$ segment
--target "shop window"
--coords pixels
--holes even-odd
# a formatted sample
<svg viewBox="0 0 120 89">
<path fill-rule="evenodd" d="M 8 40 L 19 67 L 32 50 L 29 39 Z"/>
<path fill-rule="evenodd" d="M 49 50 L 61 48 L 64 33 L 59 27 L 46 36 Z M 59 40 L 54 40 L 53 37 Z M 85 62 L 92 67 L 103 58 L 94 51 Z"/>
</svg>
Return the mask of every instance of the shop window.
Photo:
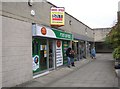
<svg viewBox="0 0 120 89">
<path fill-rule="evenodd" d="M 33 44 L 32 49 L 33 54 L 38 54 L 39 50 L 38 46 L 39 46 L 37 41 L 33 41 L 32 46 Z"/>
</svg>

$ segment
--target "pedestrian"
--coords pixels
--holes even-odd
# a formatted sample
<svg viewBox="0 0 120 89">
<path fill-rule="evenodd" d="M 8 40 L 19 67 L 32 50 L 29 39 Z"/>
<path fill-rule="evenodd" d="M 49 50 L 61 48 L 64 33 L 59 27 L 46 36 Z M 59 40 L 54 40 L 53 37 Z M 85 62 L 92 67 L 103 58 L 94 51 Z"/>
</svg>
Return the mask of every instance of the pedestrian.
<svg viewBox="0 0 120 89">
<path fill-rule="evenodd" d="M 70 47 L 66 50 L 67 62 L 68 62 L 67 66 L 70 68 L 71 61 L 70 56 L 71 58 L 71 47 Z"/>
<path fill-rule="evenodd" d="M 91 50 L 91 55 L 92 59 L 96 59 L 96 53 L 95 48 L 94 46 Z"/>
<path fill-rule="evenodd" d="M 71 61 L 71 65 L 75 67 L 74 61 L 75 51 L 73 50 L 69 51 L 71 52 L 70 57 Z"/>
</svg>

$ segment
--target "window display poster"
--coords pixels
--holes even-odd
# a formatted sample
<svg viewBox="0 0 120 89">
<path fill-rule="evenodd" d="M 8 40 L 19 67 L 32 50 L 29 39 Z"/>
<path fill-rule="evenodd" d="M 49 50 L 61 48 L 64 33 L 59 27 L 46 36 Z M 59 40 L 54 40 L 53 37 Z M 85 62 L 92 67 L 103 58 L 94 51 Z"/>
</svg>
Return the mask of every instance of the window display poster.
<svg viewBox="0 0 120 89">
<path fill-rule="evenodd" d="M 47 50 L 47 45 L 40 45 L 40 50 Z"/>
<path fill-rule="evenodd" d="M 37 71 L 35 70 L 39 69 L 39 56 L 37 55 L 36 54 L 33 58 L 33 67 L 32 65 L 33 71 Z"/>
<path fill-rule="evenodd" d="M 44 57 L 47 57 L 47 52 L 48 51 L 44 50 Z"/>
<path fill-rule="evenodd" d="M 62 41 L 58 40 L 56 40 L 56 65 L 57 67 L 63 65 L 63 60 L 62 47 Z"/>
</svg>

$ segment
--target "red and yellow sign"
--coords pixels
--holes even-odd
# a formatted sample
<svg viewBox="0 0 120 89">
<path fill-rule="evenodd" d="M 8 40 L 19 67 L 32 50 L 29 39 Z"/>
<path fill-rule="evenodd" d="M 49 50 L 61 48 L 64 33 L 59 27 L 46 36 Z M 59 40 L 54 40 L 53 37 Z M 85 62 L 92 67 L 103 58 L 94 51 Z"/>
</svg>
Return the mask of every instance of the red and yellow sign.
<svg viewBox="0 0 120 89">
<path fill-rule="evenodd" d="M 51 26 L 64 26 L 64 21 L 65 17 L 64 12 L 65 14 L 65 9 L 62 7 L 52 7 L 51 10 L 51 19 L 50 23 L 51 21 Z"/>
</svg>

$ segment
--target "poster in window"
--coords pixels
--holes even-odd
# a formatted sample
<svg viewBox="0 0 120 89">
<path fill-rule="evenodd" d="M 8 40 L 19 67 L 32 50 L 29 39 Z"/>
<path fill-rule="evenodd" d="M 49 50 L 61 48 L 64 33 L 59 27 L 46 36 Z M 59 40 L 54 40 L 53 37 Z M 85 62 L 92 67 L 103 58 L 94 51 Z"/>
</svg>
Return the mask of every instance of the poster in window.
<svg viewBox="0 0 120 89">
<path fill-rule="evenodd" d="M 46 45 L 40 45 L 40 50 L 46 50 L 47 49 Z"/>
<path fill-rule="evenodd" d="M 63 59 L 62 46 L 62 41 L 58 40 L 56 40 L 56 65 L 57 67 L 63 65 Z"/>
<path fill-rule="evenodd" d="M 44 57 L 47 57 L 47 52 L 48 51 L 44 50 Z"/>
<path fill-rule="evenodd" d="M 33 71 L 37 71 L 35 70 L 39 69 L 39 56 L 37 55 L 36 54 L 33 58 L 33 67 L 32 65 Z"/>
</svg>

